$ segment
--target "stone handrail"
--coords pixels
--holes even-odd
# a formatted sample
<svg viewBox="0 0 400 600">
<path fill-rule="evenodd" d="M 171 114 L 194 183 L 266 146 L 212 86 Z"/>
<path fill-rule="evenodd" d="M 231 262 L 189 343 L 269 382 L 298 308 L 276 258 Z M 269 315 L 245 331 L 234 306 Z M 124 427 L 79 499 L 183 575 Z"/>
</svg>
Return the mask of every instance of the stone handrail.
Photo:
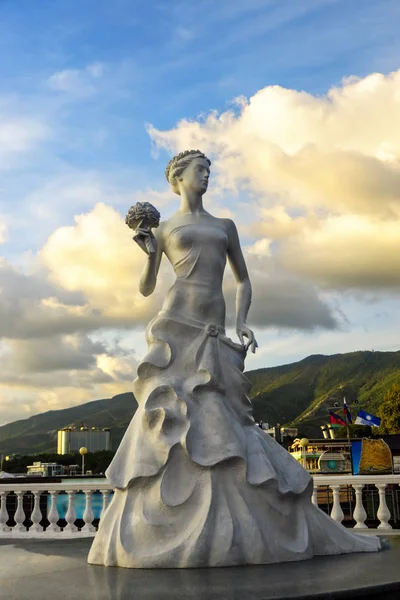
<svg viewBox="0 0 400 600">
<path fill-rule="evenodd" d="M 92 504 L 93 494 L 98 492 L 102 497 L 102 513 L 107 506 L 113 489 L 111 485 L 105 478 L 103 483 L 98 481 L 93 483 L 86 480 L 79 481 L 79 479 L 60 483 L 19 483 L 17 479 L 11 483 L 0 484 L 0 537 L 25 538 L 26 536 L 33 537 L 63 537 L 92 536 L 96 533 L 95 520 Z M 76 496 L 82 492 L 85 496 L 85 507 L 78 528 L 77 523 L 77 515 L 75 510 Z M 10 512 L 7 506 L 7 498 L 13 492 L 17 498 L 17 504 L 13 518 L 15 525 L 10 524 Z M 28 493 L 32 494 L 34 500 L 28 523 L 26 514 L 23 506 L 24 494 Z M 60 515 L 60 511 L 57 505 L 57 499 L 63 492 L 68 498 L 67 508 L 64 515 Z M 42 496 L 47 495 L 47 504 L 45 512 L 46 520 L 40 506 L 40 502 Z"/>
<path fill-rule="evenodd" d="M 57 483 L 19 483 L 17 478 L 11 483 L 0 483 L 0 538 L 52 537 L 58 538 L 85 537 L 94 536 L 101 514 L 107 506 L 113 491 L 110 483 L 106 480 L 93 482 L 78 479 Z M 391 489 L 400 490 L 400 474 L 395 475 L 366 476 L 332 475 L 315 475 L 312 500 L 315 505 L 326 505 L 331 518 L 341 523 L 345 517 L 343 508 L 350 507 L 349 519 L 355 521 L 354 529 L 361 533 L 384 533 L 385 535 L 398 532 L 389 522 L 400 518 L 400 511 L 397 507 L 397 516 L 391 513 L 386 497 Z M 367 514 L 364 504 L 363 492 L 366 485 L 376 487 L 380 503 L 374 520 L 380 523 L 377 527 L 366 526 Z M 83 493 L 85 497 L 84 505 L 80 507 L 82 514 L 78 519 L 76 508 L 78 494 L 82 498 Z M 100 500 L 101 507 L 97 506 L 98 517 L 93 512 L 93 497 Z M 29 493 L 30 511 L 24 507 L 24 499 Z M 56 501 L 65 498 L 65 506 L 61 510 Z M 12 500 L 15 505 L 15 512 L 10 506 Z M 396 500 L 400 500 L 399 492 Z M 346 501 L 351 496 L 351 502 Z"/>
<path fill-rule="evenodd" d="M 318 498 L 318 491 L 325 487 L 329 488 L 332 492 L 333 500 L 332 508 L 329 515 L 335 520 L 339 522 L 343 521 L 345 516 L 341 506 L 340 494 L 343 488 L 351 488 L 354 490 L 355 504 L 351 517 L 355 522 L 354 529 L 361 530 L 357 533 L 375 533 L 394 534 L 399 532 L 388 522 L 396 515 L 392 515 L 386 501 L 386 492 L 388 486 L 400 486 L 400 474 L 394 474 L 392 475 L 369 475 L 365 476 L 339 475 L 316 475 L 313 477 L 314 481 L 314 489 L 312 500 L 314 504 L 319 505 Z M 363 491 L 366 485 L 373 486 L 378 490 L 379 500 L 379 507 L 376 515 L 377 519 L 380 523 L 376 529 L 368 527 L 365 522 L 367 519 L 367 513 L 364 506 L 363 497 Z"/>
</svg>

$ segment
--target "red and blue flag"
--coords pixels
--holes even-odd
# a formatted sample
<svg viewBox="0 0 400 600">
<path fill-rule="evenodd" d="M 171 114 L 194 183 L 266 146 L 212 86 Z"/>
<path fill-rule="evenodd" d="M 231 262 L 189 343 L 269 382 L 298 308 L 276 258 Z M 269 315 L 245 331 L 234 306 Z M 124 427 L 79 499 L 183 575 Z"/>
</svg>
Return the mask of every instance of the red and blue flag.
<svg viewBox="0 0 400 600">
<path fill-rule="evenodd" d="M 337 425 L 346 426 L 346 423 L 343 418 L 339 415 L 331 411 L 329 411 L 329 418 L 330 424 Z"/>
</svg>

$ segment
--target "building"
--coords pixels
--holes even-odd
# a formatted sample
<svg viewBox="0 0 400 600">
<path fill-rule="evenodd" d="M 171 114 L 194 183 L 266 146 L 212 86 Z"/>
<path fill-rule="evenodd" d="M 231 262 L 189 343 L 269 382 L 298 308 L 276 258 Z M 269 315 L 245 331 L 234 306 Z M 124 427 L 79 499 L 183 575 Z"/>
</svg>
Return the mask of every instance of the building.
<svg viewBox="0 0 400 600">
<path fill-rule="evenodd" d="M 94 427 L 90 428 L 83 426 L 79 428 L 74 428 L 68 427 L 58 431 L 57 442 L 57 454 L 63 455 L 78 452 L 80 448 L 85 447 L 87 448 L 89 452 L 96 452 L 104 450 L 111 450 L 111 435 L 109 429 L 102 429 Z"/>
<path fill-rule="evenodd" d="M 282 441 L 287 438 L 296 438 L 298 435 L 298 429 L 295 427 L 281 427 L 280 431 L 281 435 Z"/>
<path fill-rule="evenodd" d="M 354 467 L 357 467 L 354 446 L 361 443 L 362 438 L 334 438 L 335 430 L 328 426 L 325 432 L 323 429 L 324 439 L 309 439 L 309 444 L 307 448 L 302 448 L 300 439 L 295 439 L 289 451 L 293 457 L 304 466 L 305 466 L 310 473 L 319 474 L 324 474 L 329 473 L 334 474 L 343 473 L 352 474 L 352 460 Z M 400 473 L 400 435 L 385 435 L 380 438 L 385 442 L 390 450 L 392 459 L 393 473 Z M 349 445 L 349 440 L 353 451 L 350 452 Z M 356 468 L 355 473 L 359 473 Z"/>
<path fill-rule="evenodd" d="M 393 463 L 394 473 L 400 473 L 400 434 L 395 434 L 393 435 L 383 435 L 382 438 L 388 445 L 391 451 L 393 459 Z"/>
<path fill-rule="evenodd" d="M 309 445 L 305 448 L 301 447 L 301 439 L 295 439 L 292 445 L 289 449 L 290 454 L 310 472 L 315 474 L 325 472 L 321 468 L 321 457 L 323 461 L 325 456 L 331 464 L 336 463 L 331 473 L 346 473 L 351 474 L 352 470 L 351 465 L 351 460 L 349 447 L 349 443 L 347 439 L 318 439 L 309 439 Z"/>
<path fill-rule="evenodd" d="M 27 466 L 27 474 L 30 476 L 56 477 L 64 474 L 65 470 L 64 466 L 56 463 L 50 463 L 34 462 L 33 465 Z"/>
<path fill-rule="evenodd" d="M 269 428 L 267 423 L 267 427 L 262 427 L 263 430 L 274 438 L 278 443 L 282 443 L 286 438 L 296 438 L 298 434 L 298 429 L 294 427 L 281 427 L 279 425 Z"/>
</svg>

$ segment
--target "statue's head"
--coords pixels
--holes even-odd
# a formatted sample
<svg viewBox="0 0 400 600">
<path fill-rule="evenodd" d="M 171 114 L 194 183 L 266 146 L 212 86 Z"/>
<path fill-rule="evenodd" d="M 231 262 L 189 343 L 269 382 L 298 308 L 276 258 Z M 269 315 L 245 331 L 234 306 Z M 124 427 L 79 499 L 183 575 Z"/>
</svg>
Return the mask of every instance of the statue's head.
<svg viewBox="0 0 400 600">
<path fill-rule="evenodd" d="M 200 150 L 189 150 L 180 153 L 170 161 L 166 169 L 166 177 L 175 193 L 180 195 L 182 189 L 186 189 L 203 194 L 207 191 L 211 162 Z"/>
</svg>

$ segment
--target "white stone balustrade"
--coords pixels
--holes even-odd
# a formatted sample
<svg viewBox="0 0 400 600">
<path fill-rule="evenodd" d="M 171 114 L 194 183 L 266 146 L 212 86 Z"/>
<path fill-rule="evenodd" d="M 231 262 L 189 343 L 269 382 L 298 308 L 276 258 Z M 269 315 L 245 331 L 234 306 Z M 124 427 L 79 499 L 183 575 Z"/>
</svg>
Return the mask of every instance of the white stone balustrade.
<svg viewBox="0 0 400 600">
<path fill-rule="evenodd" d="M 386 489 L 388 485 L 396 484 L 400 487 L 400 474 L 393 475 L 349 476 L 314 475 L 314 491 L 313 498 L 317 497 L 318 504 L 318 490 L 330 489 L 332 497 L 332 505 L 330 516 L 338 522 L 342 522 L 344 518 L 344 513 L 342 507 L 347 502 L 341 502 L 341 494 L 345 495 L 349 485 L 354 489 L 355 504 L 352 513 L 352 517 L 355 522 L 354 529 L 358 529 L 357 533 L 376 534 L 398 534 L 400 529 L 393 529 L 389 521 L 392 517 L 386 498 Z M 379 496 L 379 504 L 376 516 L 380 523 L 377 529 L 369 527 L 365 524 L 367 518 L 367 514 L 363 502 L 363 490 L 366 485 L 373 486 L 377 489 Z M 398 490 L 399 498 L 400 503 L 400 490 Z"/>
<path fill-rule="evenodd" d="M 87 537 L 95 536 L 96 528 L 93 524 L 95 517 L 92 505 L 93 495 L 96 491 L 102 499 L 102 513 L 110 501 L 110 495 L 113 491 L 111 486 L 107 481 L 92 483 L 87 480 L 81 481 L 77 480 L 60 483 L 21 483 L 17 481 L 5 484 L 0 483 L 0 538 L 31 538 L 35 537 L 58 538 Z M 32 513 L 26 516 L 23 505 L 24 495 L 29 493 L 33 495 Z M 78 494 L 85 499 L 83 513 L 79 522 L 77 520 L 76 503 Z M 16 512 L 10 515 L 7 506 L 7 497 L 10 493 L 15 495 Z M 68 500 L 63 511 L 57 508 L 57 499 L 61 493 Z M 45 495 L 44 503 L 47 507 L 43 515 L 40 505 L 40 500 Z M 15 522 L 14 526 L 8 524 L 11 515 Z"/>
<path fill-rule="evenodd" d="M 107 480 L 94 482 L 87 480 L 72 480 L 61 483 L 21 483 L 17 481 L 0 485 L 0 538 L 31 538 L 35 537 L 58 538 L 90 537 L 95 535 L 96 529 L 93 523 L 95 517 L 92 504 L 93 495 L 96 491 L 102 499 L 102 513 L 108 505 L 112 488 Z M 393 517 L 387 502 L 387 486 L 394 484 L 400 485 L 400 474 L 383 476 L 315 475 L 312 501 L 316 506 L 320 502 L 325 503 L 329 495 L 330 517 L 341 523 L 344 519 L 344 508 L 349 516 L 349 503 L 344 500 L 352 490 L 351 515 L 355 522 L 354 528 L 358 533 L 371 534 L 384 534 L 399 533 L 400 529 L 394 529 L 389 522 Z M 363 504 L 363 490 L 366 485 L 376 487 L 378 502 L 376 516 L 380 523 L 376 529 L 366 526 L 367 515 L 366 508 Z M 14 494 L 16 510 L 13 516 L 14 525 L 8 525 L 9 517 L 6 500 L 9 494 Z M 30 515 L 25 515 L 24 506 L 24 496 L 27 492 L 33 495 L 32 511 Z M 78 494 L 85 499 L 80 522 L 76 520 L 76 504 Z M 63 514 L 59 514 L 57 506 L 57 498 L 62 492 L 66 500 Z M 48 507 L 43 515 L 40 503 L 44 495 L 46 499 L 41 502 Z M 61 528 L 59 523 L 62 516 L 64 527 Z M 400 503 L 400 489 L 397 487 L 399 501 Z M 47 527 L 42 527 L 44 521 Z"/>
</svg>

